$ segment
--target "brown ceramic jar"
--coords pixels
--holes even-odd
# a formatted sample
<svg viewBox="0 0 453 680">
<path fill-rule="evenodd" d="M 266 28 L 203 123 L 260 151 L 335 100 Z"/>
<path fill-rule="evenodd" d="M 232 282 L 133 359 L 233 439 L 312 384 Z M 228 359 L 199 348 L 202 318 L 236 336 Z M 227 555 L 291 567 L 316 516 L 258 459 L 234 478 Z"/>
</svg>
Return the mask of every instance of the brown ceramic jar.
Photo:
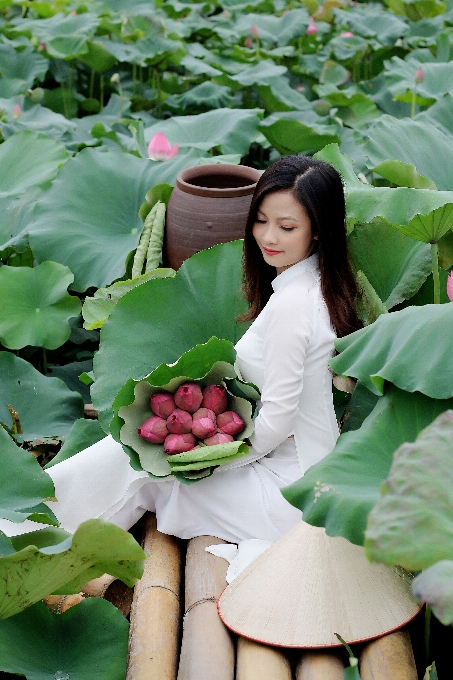
<svg viewBox="0 0 453 680">
<path fill-rule="evenodd" d="M 251 167 L 229 164 L 214 164 L 193 167 L 182 171 L 178 174 L 175 187 L 170 198 L 167 211 L 163 253 L 163 265 L 177 270 L 183 261 L 195 253 L 220 243 L 243 238 L 248 211 L 256 184 L 262 172 Z"/>
</svg>

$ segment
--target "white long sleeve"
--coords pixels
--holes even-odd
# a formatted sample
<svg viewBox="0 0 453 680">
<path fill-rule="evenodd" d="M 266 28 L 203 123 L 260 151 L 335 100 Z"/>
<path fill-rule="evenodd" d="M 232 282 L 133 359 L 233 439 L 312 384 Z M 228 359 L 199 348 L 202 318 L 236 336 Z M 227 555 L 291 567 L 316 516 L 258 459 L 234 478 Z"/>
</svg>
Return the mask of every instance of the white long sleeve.
<svg viewBox="0 0 453 680">
<path fill-rule="evenodd" d="M 251 438 L 251 444 L 258 453 L 266 454 L 273 450 L 289 436 L 294 435 L 302 471 L 329 453 L 336 441 L 338 430 L 333 408 L 331 375 L 327 363 L 333 352 L 333 343 L 335 336 L 321 291 L 317 253 L 309 258 L 287 269 L 273 281 L 274 292 L 263 311 L 236 345 L 239 366 L 244 377 L 253 382 L 261 389 L 262 405 L 255 422 L 255 431 Z"/>
</svg>

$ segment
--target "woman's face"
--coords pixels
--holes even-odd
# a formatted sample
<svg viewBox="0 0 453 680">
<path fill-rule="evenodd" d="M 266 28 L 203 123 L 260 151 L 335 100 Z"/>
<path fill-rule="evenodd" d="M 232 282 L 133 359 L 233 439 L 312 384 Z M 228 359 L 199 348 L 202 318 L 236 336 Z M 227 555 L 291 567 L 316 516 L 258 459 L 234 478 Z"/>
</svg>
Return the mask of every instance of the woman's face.
<svg viewBox="0 0 453 680">
<path fill-rule="evenodd" d="M 259 207 L 253 229 L 253 235 L 262 253 L 266 263 L 276 267 L 278 274 L 293 265 L 307 258 L 315 252 L 317 235 L 313 235 L 311 222 L 305 209 L 295 198 L 292 193 L 285 191 L 278 191 L 265 196 Z"/>
</svg>

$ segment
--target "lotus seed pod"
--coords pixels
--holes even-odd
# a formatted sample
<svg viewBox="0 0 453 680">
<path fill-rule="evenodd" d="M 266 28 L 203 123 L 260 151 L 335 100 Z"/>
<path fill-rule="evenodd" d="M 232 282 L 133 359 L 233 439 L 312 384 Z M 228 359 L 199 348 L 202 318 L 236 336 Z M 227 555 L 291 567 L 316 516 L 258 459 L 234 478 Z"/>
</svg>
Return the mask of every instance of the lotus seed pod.
<svg viewBox="0 0 453 680">
<path fill-rule="evenodd" d="M 203 399 L 201 405 L 204 408 L 210 409 L 217 415 L 225 411 L 228 405 L 228 396 L 225 388 L 221 385 L 208 385 L 203 391 Z"/>
<path fill-rule="evenodd" d="M 166 438 L 164 444 L 164 448 L 165 452 L 169 455 L 173 455 L 191 450 L 195 448 L 196 440 L 195 436 L 191 433 L 187 433 L 185 434 L 169 434 Z"/>
<path fill-rule="evenodd" d="M 165 420 L 157 416 L 152 416 L 145 421 L 137 430 L 139 435 L 140 436 L 150 442 L 155 444 L 159 444 L 163 443 L 168 434 L 167 424 Z"/>
<path fill-rule="evenodd" d="M 245 426 L 245 422 L 236 412 L 232 411 L 226 411 L 218 415 L 217 422 L 217 426 L 219 431 L 226 434 L 233 435 L 238 434 L 244 430 Z"/>
<path fill-rule="evenodd" d="M 203 397 L 201 389 L 196 383 L 183 383 L 177 390 L 174 396 L 175 402 L 178 408 L 188 412 L 193 413 L 200 408 Z"/>
<path fill-rule="evenodd" d="M 192 433 L 199 439 L 204 439 L 214 435 L 217 431 L 215 414 L 212 410 L 205 408 L 199 408 L 193 415 Z"/>
<path fill-rule="evenodd" d="M 220 432 L 218 432 L 214 435 L 204 440 L 204 445 L 208 446 L 228 443 L 234 441 L 233 436 Z"/>
<path fill-rule="evenodd" d="M 189 433 L 192 431 L 192 416 L 186 411 L 177 408 L 169 416 L 166 421 L 168 431 L 173 434 L 180 434 L 178 435 Z"/>
<path fill-rule="evenodd" d="M 150 398 L 150 404 L 152 412 L 155 414 L 166 420 L 171 414 L 175 410 L 176 406 L 173 395 L 169 393 L 159 392 L 160 393 L 153 394 Z"/>
</svg>

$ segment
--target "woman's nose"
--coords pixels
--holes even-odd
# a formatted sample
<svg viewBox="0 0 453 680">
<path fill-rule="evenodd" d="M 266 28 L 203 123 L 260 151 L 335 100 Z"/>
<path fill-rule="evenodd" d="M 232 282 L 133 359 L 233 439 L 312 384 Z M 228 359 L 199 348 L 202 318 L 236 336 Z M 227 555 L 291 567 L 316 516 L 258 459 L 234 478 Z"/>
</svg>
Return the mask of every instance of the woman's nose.
<svg viewBox="0 0 453 680">
<path fill-rule="evenodd" d="M 264 237 L 265 242 L 269 244 L 275 244 L 277 240 L 277 234 L 275 229 L 271 226 L 269 226 L 266 231 Z"/>
</svg>

